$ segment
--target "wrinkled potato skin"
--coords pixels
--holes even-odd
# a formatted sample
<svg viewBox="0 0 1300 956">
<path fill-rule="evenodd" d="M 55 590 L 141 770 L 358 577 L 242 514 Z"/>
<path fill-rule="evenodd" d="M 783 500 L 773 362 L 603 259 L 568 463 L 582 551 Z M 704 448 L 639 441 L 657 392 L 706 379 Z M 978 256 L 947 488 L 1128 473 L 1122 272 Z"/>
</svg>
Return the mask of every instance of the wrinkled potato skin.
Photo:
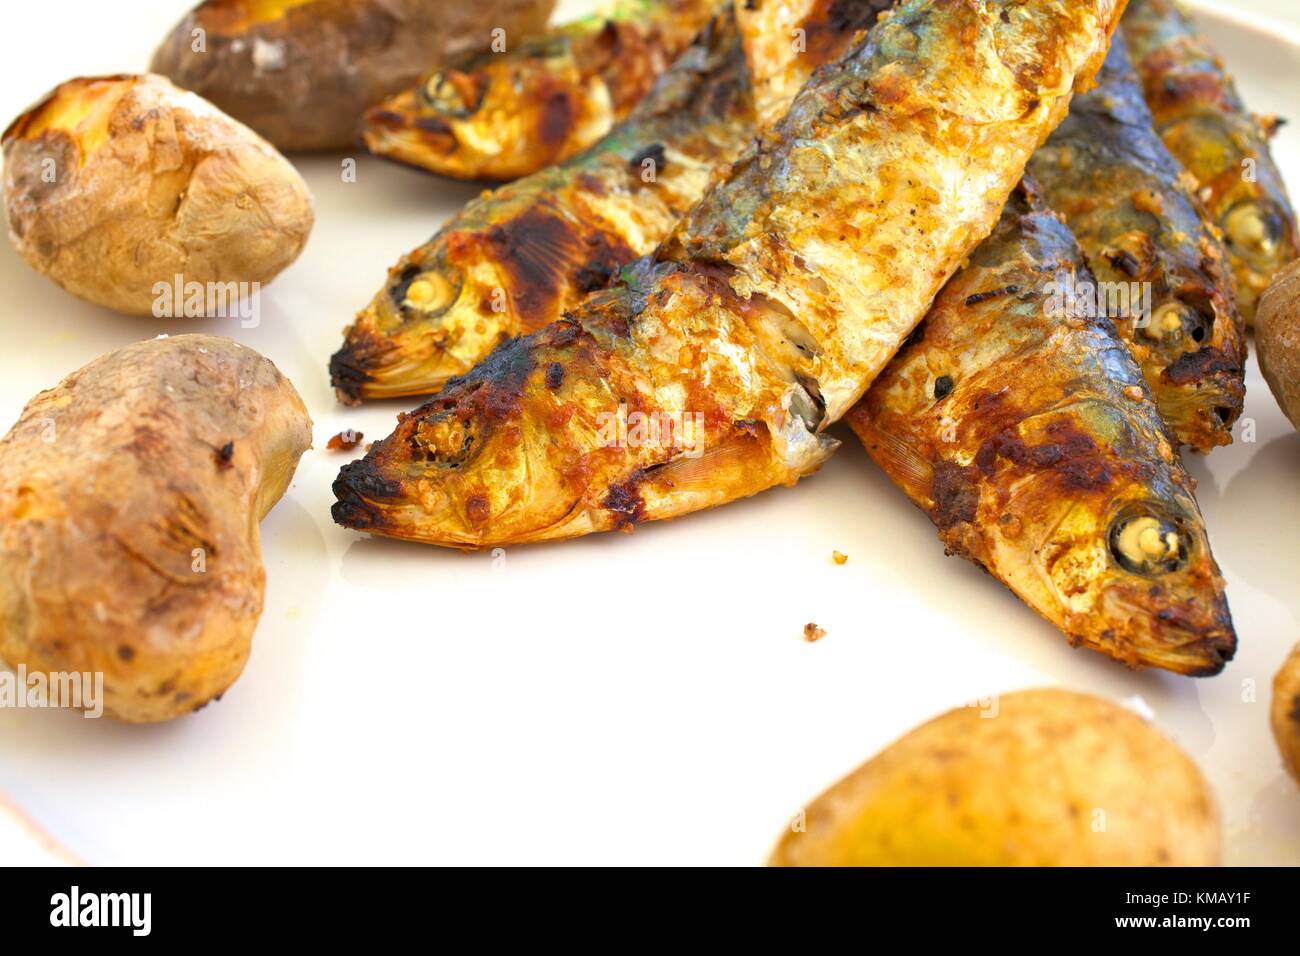
<svg viewBox="0 0 1300 956">
<path fill-rule="evenodd" d="M 1296 262 L 1280 273 L 1261 299 L 1255 321 L 1256 341 L 1261 369 L 1281 408 L 1293 424 L 1300 430 L 1300 262 Z"/>
<path fill-rule="evenodd" d="M 32 400 L 0 446 L 0 660 L 30 672 L 104 672 L 104 713 L 129 722 L 163 721 L 196 710 L 222 694 L 242 672 L 263 602 L 264 582 L 258 523 L 282 495 L 311 439 L 311 422 L 299 395 L 268 359 L 230 340 L 200 334 L 140 342 L 99 358 Z M 200 548 L 206 568 L 195 561 Z"/>
<path fill-rule="evenodd" d="M 423 72 L 458 56 L 490 47 L 493 28 L 505 29 L 507 43 L 545 28 L 555 0 L 479 0 L 470 3 L 441 0 L 206 0 L 180 21 L 155 53 L 150 69 L 210 100 L 285 151 L 312 151 L 349 148 L 354 144 L 364 110 L 416 82 Z M 204 30 L 206 51 L 194 51 L 194 30 Z"/>
<path fill-rule="evenodd" d="M 805 811 L 805 832 L 788 831 L 772 855 L 772 866 L 952 866 L 1061 865 L 1088 866 L 1215 865 L 1219 859 L 1220 827 L 1215 801 L 1198 769 L 1185 754 L 1132 712 L 1095 697 L 1058 690 L 1033 690 L 1001 696 L 995 716 L 986 717 L 974 706 L 953 710 L 913 730 L 817 798 Z M 1104 811 L 1104 832 L 1096 832 L 1097 811 Z"/>
<path fill-rule="evenodd" d="M 295 169 L 264 140 L 199 97 L 178 89 L 162 76 L 123 76 L 69 80 L 16 120 L 4 134 L 4 191 L 10 238 L 29 265 L 79 297 L 130 315 L 153 315 L 157 282 L 172 283 L 176 275 L 201 283 L 268 282 L 299 256 L 315 221 L 310 193 Z"/>
<path fill-rule="evenodd" d="M 1271 719 L 1273 732 L 1288 772 L 1300 783 L 1300 645 L 1296 645 L 1274 680 Z"/>
</svg>

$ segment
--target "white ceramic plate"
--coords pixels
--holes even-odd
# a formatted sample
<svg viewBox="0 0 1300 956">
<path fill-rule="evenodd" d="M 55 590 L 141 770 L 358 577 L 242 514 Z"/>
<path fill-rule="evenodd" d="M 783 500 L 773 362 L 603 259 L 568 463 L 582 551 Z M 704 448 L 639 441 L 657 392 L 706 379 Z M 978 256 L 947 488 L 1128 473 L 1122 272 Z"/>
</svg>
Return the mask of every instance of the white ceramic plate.
<svg viewBox="0 0 1300 956">
<path fill-rule="evenodd" d="M 316 440 L 288 495 L 262 526 L 269 578 L 266 607 L 247 672 L 217 706 L 162 727 L 129 727 L 46 711 L 0 710 L 0 788 L 82 859 L 95 864 L 208 864 L 286 862 L 758 864 L 802 803 L 913 725 L 975 696 L 1056 684 L 1119 699 L 1142 697 L 1160 727 L 1199 759 L 1223 802 L 1229 863 L 1300 863 L 1300 792 L 1284 775 L 1267 727 L 1268 685 L 1285 652 L 1300 635 L 1300 437 L 1289 428 L 1253 366 L 1247 410 L 1257 439 L 1191 462 L 1237 621 L 1242 651 L 1222 676 L 1205 682 L 1127 670 L 1094 654 L 1069 649 L 1059 634 L 973 566 L 944 556 L 931 525 L 850 441 L 816 478 L 709 514 L 563 545 L 510 550 L 501 560 L 367 538 L 332 525 L 330 484 L 345 457 L 323 450 L 326 438 L 349 426 L 375 439 L 389 432 L 400 403 L 349 411 L 334 404 L 324 369 L 342 330 L 400 253 L 422 242 L 476 190 L 362 157 L 357 183 L 341 183 L 339 155 L 299 160 L 318 202 L 318 226 L 303 257 L 265 293 L 261 328 L 244 331 L 235 323 L 127 319 L 80 302 L 31 272 L 0 242 L 0 418 L 12 421 L 28 398 L 99 354 L 139 338 L 198 329 L 231 335 L 270 356 L 300 389 L 316 421 Z M 7 119 L 52 85 L 74 74 L 139 69 L 189 0 L 140 0 L 131 9 L 90 1 L 6 5 L 0 64 L 0 115 Z M 1300 49 L 1292 33 L 1239 14 L 1203 18 L 1256 110 L 1293 113 Z M 1276 153 L 1300 191 L 1300 128 L 1283 129 Z M 801 638 L 809 620 L 829 632 L 815 645 Z M 830 561 L 835 548 L 850 555 L 844 567 Z"/>
</svg>

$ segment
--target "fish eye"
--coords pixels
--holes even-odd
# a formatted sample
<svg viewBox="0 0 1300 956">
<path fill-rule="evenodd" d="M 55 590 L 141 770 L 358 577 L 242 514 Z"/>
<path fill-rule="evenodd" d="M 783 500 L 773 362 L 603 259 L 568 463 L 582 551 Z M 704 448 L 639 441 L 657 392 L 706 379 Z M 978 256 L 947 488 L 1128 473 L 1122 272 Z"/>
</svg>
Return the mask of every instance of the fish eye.
<svg viewBox="0 0 1300 956">
<path fill-rule="evenodd" d="M 413 312 L 423 316 L 440 314 L 450 307 L 459 296 L 460 287 L 439 270 L 423 271 L 412 268 L 402 273 L 401 280 L 392 290 L 392 299 L 403 312 Z"/>
<path fill-rule="evenodd" d="M 432 75 L 422 88 L 422 98 L 429 107 L 439 112 L 457 119 L 467 119 L 480 109 L 486 90 L 486 85 L 479 82 L 474 75 L 457 70 L 441 70 Z"/>
<path fill-rule="evenodd" d="M 1188 537 L 1177 521 L 1148 508 L 1140 506 L 1124 510 L 1112 523 L 1109 534 L 1109 547 L 1112 555 L 1120 566 L 1132 573 L 1151 576 L 1176 572 L 1187 565 L 1190 550 Z"/>
<path fill-rule="evenodd" d="M 472 422 L 463 417 L 454 409 L 449 409 L 433 415 L 419 422 L 410 438 L 411 445 L 415 458 L 440 467 L 454 469 L 465 463 L 469 458 L 474 448 L 475 434 Z"/>
<path fill-rule="evenodd" d="M 1254 265 L 1269 267 L 1278 265 L 1287 230 L 1284 218 L 1274 203 L 1266 200 L 1248 200 L 1237 204 L 1228 211 L 1223 220 L 1223 229 L 1229 244 L 1234 252 Z"/>
<path fill-rule="evenodd" d="M 1211 340 L 1215 319 L 1211 309 L 1179 299 L 1174 299 L 1159 306 L 1152 314 L 1149 322 L 1142 331 L 1143 336 L 1155 342 L 1171 344 L 1183 341 L 1200 345 Z"/>
</svg>

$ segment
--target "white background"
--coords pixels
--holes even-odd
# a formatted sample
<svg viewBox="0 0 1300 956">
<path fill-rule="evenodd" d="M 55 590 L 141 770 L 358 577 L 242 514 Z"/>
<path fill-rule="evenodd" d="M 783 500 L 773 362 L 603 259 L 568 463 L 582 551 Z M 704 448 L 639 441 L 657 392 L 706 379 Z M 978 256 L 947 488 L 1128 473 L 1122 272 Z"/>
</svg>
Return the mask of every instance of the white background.
<svg viewBox="0 0 1300 956">
<path fill-rule="evenodd" d="M 1300 791 L 1284 776 L 1267 728 L 1268 685 L 1285 652 L 1300 636 L 1300 444 L 1253 368 L 1247 410 L 1259 440 L 1189 462 L 1229 585 L 1242 651 L 1222 677 L 1200 682 L 1158 673 L 1134 673 L 1066 642 L 973 565 L 944 557 L 932 527 L 850 441 L 821 474 L 797 487 L 667 525 L 560 545 L 511 550 L 495 567 L 492 557 L 364 538 L 330 523 L 330 483 L 345 457 L 324 450 L 325 439 L 347 426 L 381 438 L 405 404 L 342 410 L 329 390 L 325 366 L 352 314 L 368 300 L 400 253 L 419 244 L 477 190 L 362 157 L 356 184 L 341 183 L 339 155 L 296 159 L 317 199 L 318 226 L 302 258 L 265 291 L 261 328 L 242 331 L 236 322 L 129 319 L 77 301 L 31 271 L 0 242 L 0 420 L 13 421 L 28 398 L 101 353 L 140 338 L 197 329 L 230 335 L 266 353 L 299 387 L 316 421 L 316 450 L 305 456 L 291 491 L 262 527 L 270 585 L 249 669 L 219 705 L 162 727 L 131 727 L 54 712 L 0 710 L 0 789 L 88 863 L 218 863 L 283 862 L 757 864 L 803 802 L 918 722 L 979 695 L 1056 684 L 1124 700 L 1138 695 L 1207 772 L 1225 809 L 1228 863 L 1300 863 Z M 182 0 L 137 0 L 131 3 L 6 3 L 0 41 L 0 116 L 7 120 L 53 85 L 74 75 L 138 70 L 188 4 Z M 1286 31 L 1244 12 L 1266 4 L 1234 2 L 1237 24 L 1206 20 L 1257 110 L 1293 113 L 1300 82 L 1300 50 L 1285 46 Z M 1294 187 L 1300 191 L 1300 127 L 1287 127 L 1276 145 Z M 817 645 L 801 639 L 809 620 L 829 632 Z M 843 568 L 830 561 L 833 548 L 851 556 Z M 1280 17 L 1291 0 L 1269 0 Z"/>
</svg>

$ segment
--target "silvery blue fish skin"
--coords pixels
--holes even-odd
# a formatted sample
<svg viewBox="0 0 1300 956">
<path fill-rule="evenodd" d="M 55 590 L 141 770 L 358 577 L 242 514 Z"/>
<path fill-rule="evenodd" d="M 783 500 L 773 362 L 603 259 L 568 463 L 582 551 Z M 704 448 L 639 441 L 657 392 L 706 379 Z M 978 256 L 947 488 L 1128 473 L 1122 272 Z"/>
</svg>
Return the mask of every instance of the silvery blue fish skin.
<svg viewBox="0 0 1300 956">
<path fill-rule="evenodd" d="M 1245 328 L 1235 304 L 1232 279 L 1222 242 L 1188 183 L 1185 171 L 1160 140 L 1121 35 L 1116 37 L 1094 90 L 1076 97 L 1069 115 L 1029 165 L 1050 206 L 1063 217 L 1077 237 L 1100 284 L 1093 289 L 1090 306 L 1109 315 L 1142 368 L 1160 410 L 1178 442 L 1204 452 L 1232 441 L 1232 427 L 1244 407 Z"/>
<path fill-rule="evenodd" d="M 1158 129 L 1167 147 L 1196 179 L 1198 195 L 1223 234 L 1235 280 L 1239 310 L 1247 322 L 1252 324 L 1259 300 L 1275 275 L 1300 255 L 1300 236 L 1285 185 L 1268 146 L 1279 122 L 1273 117 L 1254 117 L 1245 106 L 1221 59 L 1181 5 L 1171 0 L 1132 0 L 1123 26 Z"/>
</svg>

